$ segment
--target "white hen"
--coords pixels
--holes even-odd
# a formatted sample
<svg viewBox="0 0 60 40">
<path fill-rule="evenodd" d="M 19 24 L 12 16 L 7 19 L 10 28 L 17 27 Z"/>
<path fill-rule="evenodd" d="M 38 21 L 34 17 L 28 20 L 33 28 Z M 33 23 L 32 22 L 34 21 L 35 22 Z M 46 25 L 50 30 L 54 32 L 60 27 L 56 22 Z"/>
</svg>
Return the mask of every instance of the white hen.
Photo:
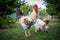
<svg viewBox="0 0 60 40">
<path fill-rule="evenodd" d="M 40 19 L 37 19 L 36 23 L 34 24 L 35 28 L 35 32 L 37 32 L 40 28 L 42 31 L 46 31 L 49 27 L 46 25 L 47 24 Z"/>
</svg>

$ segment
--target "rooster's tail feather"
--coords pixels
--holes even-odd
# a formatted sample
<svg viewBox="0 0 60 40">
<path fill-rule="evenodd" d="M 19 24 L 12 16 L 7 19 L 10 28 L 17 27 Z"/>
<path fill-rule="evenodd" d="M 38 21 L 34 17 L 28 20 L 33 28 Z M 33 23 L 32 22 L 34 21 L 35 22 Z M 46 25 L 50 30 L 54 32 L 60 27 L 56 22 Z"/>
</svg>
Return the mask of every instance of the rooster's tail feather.
<svg viewBox="0 0 60 40">
<path fill-rule="evenodd" d="M 16 10 L 16 14 L 18 19 L 19 19 L 19 17 L 23 16 L 23 13 L 17 6 Z"/>
</svg>

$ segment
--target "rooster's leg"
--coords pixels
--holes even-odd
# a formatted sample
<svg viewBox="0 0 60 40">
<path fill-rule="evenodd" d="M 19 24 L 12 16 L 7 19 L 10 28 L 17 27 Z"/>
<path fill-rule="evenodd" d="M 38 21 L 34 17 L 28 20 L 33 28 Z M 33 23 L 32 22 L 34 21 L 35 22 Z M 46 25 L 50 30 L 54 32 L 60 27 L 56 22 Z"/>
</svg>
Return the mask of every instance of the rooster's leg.
<svg viewBox="0 0 60 40">
<path fill-rule="evenodd" d="M 29 37 L 28 32 L 29 31 L 25 30 L 25 36 L 28 37 Z"/>
<path fill-rule="evenodd" d="M 28 35 L 30 36 L 31 35 L 30 30 L 29 28 L 28 30 Z"/>
<path fill-rule="evenodd" d="M 27 30 L 25 30 L 25 36 L 29 36 L 27 34 Z"/>
</svg>

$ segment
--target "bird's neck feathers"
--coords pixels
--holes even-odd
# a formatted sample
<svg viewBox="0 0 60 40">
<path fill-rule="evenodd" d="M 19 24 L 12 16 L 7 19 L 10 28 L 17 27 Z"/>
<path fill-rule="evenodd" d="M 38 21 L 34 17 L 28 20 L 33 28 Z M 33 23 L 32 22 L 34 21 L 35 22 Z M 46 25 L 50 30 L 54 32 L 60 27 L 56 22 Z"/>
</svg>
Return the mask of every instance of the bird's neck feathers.
<svg viewBox="0 0 60 40">
<path fill-rule="evenodd" d="M 35 11 L 34 9 L 30 16 L 31 17 L 35 20 L 37 19 L 38 15 L 39 14 L 35 12 Z"/>
<path fill-rule="evenodd" d="M 37 9 L 33 9 L 33 13 L 34 11 L 37 15 L 38 14 L 38 10 Z"/>
<path fill-rule="evenodd" d="M 36 14 L 38 14 L 38 11 L 34 9 L 33 8 L 33 13 Z"/>
</svg>

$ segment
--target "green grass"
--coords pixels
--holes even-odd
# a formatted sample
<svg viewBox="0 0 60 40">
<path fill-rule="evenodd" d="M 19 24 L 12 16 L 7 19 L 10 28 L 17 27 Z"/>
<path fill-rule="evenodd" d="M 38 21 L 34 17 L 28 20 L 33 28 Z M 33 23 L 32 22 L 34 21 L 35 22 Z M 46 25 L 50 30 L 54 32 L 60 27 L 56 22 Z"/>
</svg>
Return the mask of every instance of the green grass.
<svg viewBox="0 0 60 40">
<path fill-rule="evenodd" d="M 25 37 L 23 28 L 18 24 L 20 23 L 16 23 L 16 28 L 6 29 L 0 29 L 0 40 L 60 40 L 60 26 L 56 25 L 58 26 L 54 26 L 57 24 L 53 25 L 50 25 L 51 24 L 58 23 L 58 19 L 57 21 L 55 20 L 56 21 L 51 21 L 49 24 L 49 26 L 50 28 L 48 32 L 43 32 L 41 31 L 37 33 L 34 32 L 34 26 L 32 26 L 30 30 L 32 35 L 31 36 L 27 38 L 28 37 Z"/>
</svg>

